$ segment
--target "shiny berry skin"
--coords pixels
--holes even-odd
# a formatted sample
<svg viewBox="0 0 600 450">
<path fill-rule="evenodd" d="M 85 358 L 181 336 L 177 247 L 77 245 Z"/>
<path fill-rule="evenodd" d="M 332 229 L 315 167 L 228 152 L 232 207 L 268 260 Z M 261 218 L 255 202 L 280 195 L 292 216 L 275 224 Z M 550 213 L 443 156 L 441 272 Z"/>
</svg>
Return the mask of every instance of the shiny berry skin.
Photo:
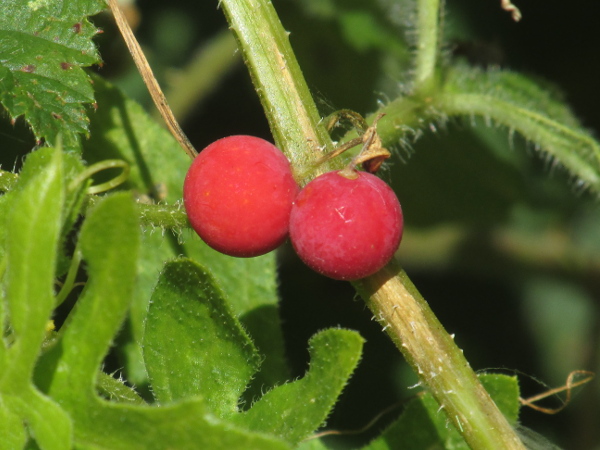
<svg viewBox="0 0 600 450">
<path fill-rule="evenodd" d="M 194 160 L 186 176 L 183 189 L 184 204 L 191 226 L 209 246 L 224 254 L 240 257 L 253 257 L 267 253 L 276 248 L 285 241 L 288 235 L 289 219 L 292 203 L 299 189 L 292 175 L 290 164 L 283 153 L 271 143 L 257 137 L 238 135 L 220 139 L 207 146 Z"/>
<path fill-rule="evenodd" d="M 316 178 L 305 186 L 296 198 L 290 218 L 290 240 L 300 258 L 312 269 L 331 278 L 342 280 L 356 280 L 377 272 L 392 258 L 400 243 L 403 229 L 403 216 L 400 204 L 393 190 L 383 181 L 370 173 L 354 171 L 355 178 L 349 178 L 337 172 L 326 173 Z"/>
</svg>

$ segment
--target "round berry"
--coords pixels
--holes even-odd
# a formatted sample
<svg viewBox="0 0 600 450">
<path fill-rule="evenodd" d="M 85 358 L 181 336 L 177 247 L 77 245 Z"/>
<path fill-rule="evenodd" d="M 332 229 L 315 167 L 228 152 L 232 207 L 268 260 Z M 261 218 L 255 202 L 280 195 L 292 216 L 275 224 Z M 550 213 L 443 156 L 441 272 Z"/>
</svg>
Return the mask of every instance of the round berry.
<svg viewBox="0 0 600 450">
<path fill-rule="evenodd" d="M 267 253 L 282 244 L 288 236 L 289 220 L 292 203 L 299 189 L 292 175 L 290 164 L 283 153 L 271 143 L 256 137 L 240 135 L 223 138 L 214 142 L 204 149 L 194 160 L 186 176 L 183 189 L 184 204 L 191 226 L 209 246 L 227 255 L 242 257 L 252 257 Z"/>
<path fill-rule="evenodd" d="M 370 173 L 353 171 L 350 178 L 347 173 L 333 172 L 326 173 L 316 178 L 305 186 L 297 196 L 293 206 L 290 218 L 290 240 L 300 258 L 312 269 L 331 278 L 343 280 L 355 280 L 372 274 L 380 269 L 391 259 L 401 240 L 403 228 L 403 216 L 400 204 L 393 190 L 383 181 Z"/>
</svg>

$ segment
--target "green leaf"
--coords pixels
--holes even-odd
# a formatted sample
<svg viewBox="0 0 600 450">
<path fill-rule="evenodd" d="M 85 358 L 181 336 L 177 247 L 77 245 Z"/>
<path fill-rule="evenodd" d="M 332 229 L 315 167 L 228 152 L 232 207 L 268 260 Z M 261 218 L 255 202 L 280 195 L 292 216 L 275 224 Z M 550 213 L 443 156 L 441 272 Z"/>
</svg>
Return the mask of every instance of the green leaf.
<svg viewBox="0 0 600 450">
<path fill-rule="evenodd" d="M 364 340 L 358 333 L 349 330 L 337 329 L 328 329 L 317 334 L 311 338 L 309 345 L 311 360 L 309 371 L 302 379 L 279 386 L 268 392 L 248 410 L 232 418 L 234 422 L 253 430 L 276 435 L 292 443 L 297 443 L 308 436 L 323 424 L 359 361 Z"/>
<path fill-rule="evenodd" d="M 8 402 L 0 395 L 0 435 L 6 448 L 23 448 L 27 438 L 25 431 L 23 427 L 23 422 L 20 416 Z"/>
<path fill-rule="evenodd" d="M 90 395 L 94 394 L 96 373 L 115 335 L 119 329 L 129 306 L 133 295 L 139 251 L 139 236 L 138 225 L 133 202 L 129 194 L 119 193 L 105 198 L 88 213 L 80 234 L 80 247 L 88 268 L 89 278 L 84 293 L 62 328 L 62 337 L 51 351 L 60 354 L 60 361 L 57 371 L 52 379 L 51 389 L 52 395 L 81 396 L 85 391 Z"/>
<path fill-rule="evenodd" d="M 490 395 L 500 410 L 508 420 L 510 424 L 515 425 L 519 417 L 520 403 L 519 399 L 520 391 L 517 377 L 491 373 L 479 375 L 479 379 L 484 387 Z"/>
<path fill-rule="evenodd" d="M 401 416 L 377 438 L 364 448 L 371 450 L 389 450 L 402 448 L 421 449 L 460 449 L 469 450 L 469 447 L 430 393 L 426 391 L 420 393 L 406 405 Z M 497 374 L 481 374 L 479 378 L 511 425 L 516 426 L 520 404 L 518 382 L 516 377 Z"/>
<path fill-rule="evenodd" d="M 22 423 L 26 423 L 31 436 L 42 449 L 59 449 L 70 450 L 72 438 L 72 426 L 70 417 L 53 401 L 30 386 L 30 388 L 18 393 L 13 396 L 7 396 L 5 399 L 10 408 L 21 416 Z"/>
<path fill-rule="evenodd" d="M 449 116 L 459 115 L 480 116 L 487 120 L 506 126 L 511 132 L 516 131 L 521 134 L 537 148 L 549 154 L 564 166 L 579 179 L 580 183 L 600 192 L 600 144 L 584 129 L 564 102 L 552 92 L 543 88 L 538 84 L 522 75 L 504 70 L 483 70 L 462 65 L 450 68 L 440 97 L 436 100 L 436 107 Z"/>
<path fill-rule="evenodd" d="M 145 403 L 141 397 L 131 388 L 124 384 L 124 380 L 114 378 L 114 377 L 99 370 L 97 382 L 97 388 L 99 395 L 111 401 L 127 403 L 141 405 Z"/>
<path fill-rule="evenodd" d="M 260 372 L 254 382 L 259 387 L 263 385 L 267 387 L 286 380 L 289 374 L 284 357 L 283 341 L 277 307 L 276 264 L 274 254 L 249 259 L 228 257 L 208 248 L 192 230 L 186 230 L 175 236 L 170 232 L 160 233 L 155 230 L 148 230 L 143 234 L 142 242 L 139 283 L 130 315 L 133 342 L 128 347 L 128 379 L 135 372 L 134 382 L 140 383 L 144 374 L 136 341 L 141 342 L 143 335 L 143 325 L 148 307 L 148 300 L 165 261 L 183 255 L 200 262 L 211 273 L 227 301 L 252 336 L 260 352 L 265 358 Z M 92 118 L 90 139 L 84 142 L 84 158 L 91 163 L 108 158 L 125 159 L 131 166 L 131 175 L 127 187 L 156 201 L 165 201 L 172 204 L 181 200 L 184 177 L 191 161 L 163 126 L 150 118 L 140 105 L 123 95 L 121 91 L 97 76 L 94 83 L 98 108 Z"/>
<path fill-rule="evenodd" d="M 285 449 L 285 444 L 275 439 L 240 430 L 210 415 L 200 398 L 160 407 L 109 402 L 96 395 L 97 372 L 112 339 L 117 332 L 133 297 L 139 251 L 139 229 L 134 206 L 129 194 L 123 193 L 106 197 L 89 212 L 81 230 L 80 245 L 87 264 L 89 279 L 84 293 L 64 325 L 59 340 L 43 356 L 36 378 L 73 418 L 75 442 L 77 446 L 117 449 L 205 448 L 242 449 L 248 448 Z"/>
<path fill-rule="evenodd" d="M 159 407 L 141 406 L 134 406 L 122 404 L 111 404 L 97 400 L 94 405 L 80 406 L 76 409 L 80 417 L 76 429 L 76 442 L 84 447 L 101 448 L 114 450 L 147 449 L 183 449 L 240 450 L 252 449 L 269 450 L 282 450 L 291 448 L 285 443 L 274 438 L 239 429 L 210 415 L 200 400 L 196 399 Z"/>
<path fill-rule="evenodd" d="M 55 145 L 57 138 L 61 134 L 64 146 L 70 148 L 77 145 L 80 133 L 87 133 L 89 120 L 83 104 L 93 102 L 93 90 L 89 79 L 82 68 L 99 62 L 97 51 L 91 39 L 98 31 L 86 18 L 105 8 L 105 3 L 101 0 L 3 0 L 0 18 L 0 100 L 13 120 L 22 115 L 31 127 L 37 139 L 44 139 Z"/>
<path fill-rule="evenodd" d="M 232 415 L 238 411 L 239 398 L 260 364 L 260 359 L 252 342 L 224 300 L 222 294 L 209 274 L 193 261 L 182 259 L 167 263 L 152 296 L 145 329 L 144 342 L 144 357 L 154 393 L 158 401 L 162 404 L 195 396 L 202 396 L 210 409 L 218 416 Z"/>
<path fill-rule="evenodd" d="M 40 448 L 67 449 L 71 447 L 71 436 L 72 430 L 70 418 L 59 406 L 36 390 L 31 382 L 33 369 L 46 333 L 46 326 L 54 306 L 54 296 L 53 289 L 64 199 L 62 154 L 60 150 L 45 148 L 32 153 L 25 162 L 23 174 L 8 201 L 9 208 L 6 220 L 7 244 L 6 261 L 5 296 L 0 303 L 0 308 L 6 303 L 11 333 L 8 337 L 12 344 L 7 349 L 3 338 L 1 345 L 0 405 L 4 405 L 2 414 L 7 421 L 18 428 L 7 433 L 8 438 L 14 442 L 23 442 L 24 434 L 19 430 L 25 423 Z"/>
<path fill-rule="evenodd" d="M 29 379 L 42 342 L 45 335 L 46 325 L 54 306 L 54 295 L 53 291 L 63 202 L 62 157 L 60 150 L 42 149 L 30 155 L 24 167 L 25 176 L 20 179 L 17 190 L 12 198 L 7 220 L 7 265 L 5 283 L 7 305 L 9 309 L 13 343 L 7 355 L 12 361 L 4 375 L 7 379 L 11 377 Z M 34 175 L 31 170 L 32 166 L 37 168 Z"/>
</svg>

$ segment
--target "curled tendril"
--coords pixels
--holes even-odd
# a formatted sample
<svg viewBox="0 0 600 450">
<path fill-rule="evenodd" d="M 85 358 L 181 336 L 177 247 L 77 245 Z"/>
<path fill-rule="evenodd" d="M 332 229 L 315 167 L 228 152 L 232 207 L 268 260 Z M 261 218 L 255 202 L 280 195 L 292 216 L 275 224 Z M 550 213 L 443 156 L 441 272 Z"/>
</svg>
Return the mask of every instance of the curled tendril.
<svg viewBox="0 0 600 450">
<path fill-rule="evenodd" d="M 121 168 L 122 172 L 115 177 L 107 181 L 87 188 L 87 194 L 91 195 L 107 191 L 116 187 L 125 182 L 129 176 L 130 170 L 129 164 L 122 160 L 104 160 L 88 167 L 82 172 L 70 183 L 69 187 L 70 191 L 75 189 L 89 178 L 103 170 L 115 168 Z"/>
</svg>

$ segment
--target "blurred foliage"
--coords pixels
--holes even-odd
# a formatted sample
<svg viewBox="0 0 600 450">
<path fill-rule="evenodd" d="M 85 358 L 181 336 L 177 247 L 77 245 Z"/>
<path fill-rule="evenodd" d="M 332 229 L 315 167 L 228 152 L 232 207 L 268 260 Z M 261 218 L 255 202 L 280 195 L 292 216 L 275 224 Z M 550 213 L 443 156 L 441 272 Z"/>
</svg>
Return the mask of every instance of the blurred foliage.
<svg viewBox="0 0 600 450">
<path fill-rule="evenodd" d="M 382 176 L 396 188 L 405 212 L 407 227 L 398 257 L 448 331 L 454 334 L 474 369 L 496 369 L 519 377 L 523 397 L 563 383 L 569 372 L 580 368 L 600 372 L 600 217 L 598 199 L 585 191 L 554 162 L 538 157 L 528 143 L 501 127 L 466 120 L 453 122 L 429 131 L 409 147 L 398 147 Z M 350 108 L 367 115 L 405 90 L 404 72 L 411 67 L 411 36 L 404 35 L 404 26 L 413 14 L 407 0 L 274 0 L 302 68 L 324 115 L 341 108 Z M 600 5 L 586 0 L 542 2 L 531 0 L 517 2 L 525 18 L 516 25 L 495 1 L 455 0 L 448 2 L 446 58 L 463 58 L 475 65 L 511 68 L 538 76 L 559 87 L 585 127 L 598 136 L 600 121 L 596 106 L 600 101 L 600 59 L 596 57 L 600 41 L 596 23 Z M 288 247 L 279 252 L 281 308 L 287 356 L 295 377 L 303 374 L 309 360 L 305 342 L 321 329 L 335 325 L 356 330 L 366 339 L 362 360 L 328 422 L 328 429 L 359 429 L 387 407 L 414 394 L 406 388 L 417 381 L 397 352 L 347 284 L 325 279 L 305 269 Z M 131 7 L 138 23 L 137 34 L 161 83 L 176 90 L 178 76 L 198 51 L 227 26 L 215 2 L 147 0 Z M 269 138 L 268 127 L 244 66 L 238 64 L 225 72 L 181 122 L 197 149 L 224 135 L 246 133 Z M 600 447 L 600 383 L 594 380 L 560 415 L 549 417 L 523 408 L 520 423 L 541 433 L 564 448 L 585 450 Z M 97 40 L 105 64 L 96 70 L 151 110 L 148 96 L 107 14 L 98 15 L 93 22 L 106 31 Z M 13 127 L 5 117 L 0 123 L 1 164 L 4 169 L 20 168 L 22 155 L 35 146 L 35 139 L 19 119 Z M 388 413 L 364 433 L 323 438 L 329 447 L 357 446 L 370 441 L 399 414 Z M 121 367 L 118 358 L 107 360 L 108 369 Z M 111 143 L 90 140 L 88 148 Z"/>
</svg>

